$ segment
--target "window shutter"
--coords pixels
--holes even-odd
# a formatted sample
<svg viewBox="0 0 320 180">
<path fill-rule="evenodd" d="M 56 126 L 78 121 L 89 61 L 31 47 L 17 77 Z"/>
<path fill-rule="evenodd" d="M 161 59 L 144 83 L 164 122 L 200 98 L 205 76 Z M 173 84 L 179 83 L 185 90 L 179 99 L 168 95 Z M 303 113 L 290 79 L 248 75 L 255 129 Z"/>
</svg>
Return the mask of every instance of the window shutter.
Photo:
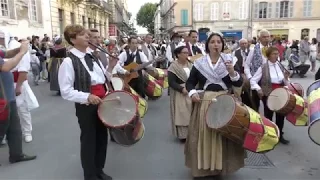
<svg viewBox="0 0 320 180">
<path fill-rule="evenodd" d="M 272 18 L 272 3 L 268 3 L 267 12 L 267 18 Z"/>
<path fill-rule="evenodd" d="M 36 9 L 37 13 L 36 11 L 37 17 L 37 22 L 41 24 L 42 24 L 43 20 L 42 11 L 42 5 L 41 0 L 36 0 L 36 7 L 37 5 Z"/>
<path fill-rule="evenodd" d="M 257 19 L 259 18 L 259 3 L 255 3 L 254 6 L 254 18 Z"/>
<path fill-rule="evenodd" d="M 183 9 L 182 11 L 181 9 L 181 25 L 183 26 L 187 26 L 188 24 L 188 10 Z"/>
<path fill-rule="evenodd" d="M 8 0 L 7 2 L 8 6 L 9 16 L 10 19 L 16 19 L 16 14 L 15 5 L 15 1 Z"/>
<path fill-rule="evenodd" d="M 239 19 L 243 19 L 243 3 L 245 2 L 241 1 L 239 3 Z"/>
<path fill-rule="evenodd" d="M 294 3 L 295 2 L 291 1 L 289 3 L 289 16 L 290 18 L 293 17 L 293 13 L 294 11 L 293 6 L 294 8 Z"/>
<path fill-rule="evenodd" d="M 276 2 L 275 14 L 275 18 L 280 18 L 280 2 Z"/>
</svg>

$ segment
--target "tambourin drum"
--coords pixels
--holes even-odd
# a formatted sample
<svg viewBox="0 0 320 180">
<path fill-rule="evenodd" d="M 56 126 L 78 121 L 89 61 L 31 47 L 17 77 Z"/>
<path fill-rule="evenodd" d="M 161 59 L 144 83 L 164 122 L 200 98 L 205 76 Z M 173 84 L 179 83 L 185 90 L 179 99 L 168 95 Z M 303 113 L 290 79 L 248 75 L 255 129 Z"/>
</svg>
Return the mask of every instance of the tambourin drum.
<svg viewBox="0 0 320 180">
<path fill-rule="evenodd" d="M 307 103 L 302 97 L 297 94 L 294 94 L 296 101 L 294 109 L 288 114 L 286 115 L 286 119 L 295 126 L 306 126 L 308 123 L 308 119 L 306 111 L 307 107 Z"/>
<path fill-rule="evenodd" d="M 304 97 L 304 90 L 302 86 L 303 85 L 301 85 L 298 83 L 289 83 L 288 86 L 287 86 L 290 91 L 294 94 L 296 94 L 302 97 Z"/>
<path fill-rule="evenodd" d="M 167 70 L 158 68 L 156 68 L 157 74 L 158 72 L 158 77 L 156 77 L 156 80 L 159 85 L 161 85 L 161 87 L 166 89 L 167 88 L 169 87 L 168 80 L 168 74 Z"/>
<path fill-rule="evenodd" d="M 109 128 L 110 132 L 116 143 L 121 145 L 128 146 L 135 144 L 143 138 L 145 129 L 143 124 L 140 120 L 138 113 L 138 106 L 137 102 L 134 97 L 130 93 L 123 91 L 113 91 L 105 96 L 102 101 L 103 101 L 99 106 L 98 111 L 98 115 L 101 121 Z"/>
<path fill-rule="evenodd" d="M 308 87 L 306 92 L 306 96 L 309 96 L 311 92 L 318 89 L 319 87 L 320 89 L 320 80 L 316 80 L 318 81 L 315 81 Z"/>
<path fill-rule="evenodd" d="M 144 98 L 140 97 L 140 95 L 134 90 L 129 86 L 124 88 L 126 89 L 125 90 L 130 93 L 135 97 L 136 101 L 138 101 L 138 111 L 141 119 L 142 118 L 145 116 L 145 115 L 148 109 L 148 104 L 146 100 Z"/>
<path fill-rule="evenodd" d="M 124 90 L 124 82 L 121 78 L 117 77 L 112 77 L 111 81 L 114 88 L 114 90 Z"/>
<path fill-rule="evenodd" d="M 278 89 L 274 89 L 270 94 L 267 99 L 267 105 L 270 110 L 281 114 L 286 115 L 293 111 L 295 107 L 296 103 L 296 100 L 294 94 L 293 94 L 288 90 L 285 88 L 276 88 Z"/>
<path fill-rule="evenodd" d="M 266 118 L 260 115 L 250 108 L 243 104 L 239 102 L 233 97 L 230 95 L 220 95 L 216 97 L 216 101 L 212 101 L 209 106 L 206 113 L 206 122 L 209 128 L 215 129 L 217 131 L 222 135 L 236 143 L 241 144 L 244 148 L 253 152 L 260 153 L 272 150 L 275 147 L 279 140 L 279 130 L 276 125 Z"/>
<path fill-rule="evenodd" d="M 320 87 L 320 81 L 317 81 L 312 84 L 309 87 L 307 91 L 308 101 L 308 108 L 309 122 L 308 133 L 310 138 L 315 144 L 320 145 L 320 90 L 319 85 Z"/>
<path fill-rule="evenodd" d="M 144 81 L 145 93 L 148 97 L 148 98 L 152 100 L 156 100 L 160 98 L 162 96 L 163 90 L 161 86 L 156 81 L 156 79 L 147 73 L 145 73 L 143 77 L 144 77 Z"/>
</svg>

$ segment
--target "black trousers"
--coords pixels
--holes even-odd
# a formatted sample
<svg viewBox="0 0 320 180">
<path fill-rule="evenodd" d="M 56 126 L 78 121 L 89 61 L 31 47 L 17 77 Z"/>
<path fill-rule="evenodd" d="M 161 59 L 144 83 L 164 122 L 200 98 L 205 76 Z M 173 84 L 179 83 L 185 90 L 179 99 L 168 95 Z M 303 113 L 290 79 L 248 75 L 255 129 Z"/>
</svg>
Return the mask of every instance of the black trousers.
<svg viewBox="0 0 320 180">
<path fill-rule="evenodd" d="M 104 167 L 106 159 L 107 148 L 108 142 L 108 130 L 103 124 L 99 118 L 97 112 L 98 106 L 94 105 L 84 105 L 76 104 L 76 115 L 78 118 L 78 122 L 80 127 L 81 133 L 80 137 L 81 147 L 81 161 L 84 172 L 85 180 L 92 178 L 97 176 L 97 174 L 101 173 Z"/>
<path fill-rule="evenodd" d="M 241 95 L 242 102 L 246 105 L 252 108 L 251 102 L 251 98 L 249 92 L 247 91 L 243 91 Z"/>
<path fill-rule="evenodd" d="M 285 116 L 281 115 L 283 114 L 276 113 L 270 110 L 267 105 L 267 96 L 263 96 L 262 99 L 263 104 L 264 108 L 264 116 L 270 120 L 273 121 L 273 115 L 276 114 L 276 122 L 275 122 L 279 129 L 281 137 L 283 133 L 284 122 Z M 260 103 L 260 99 L 256 90 L 253 90 L 252 93 L 252 97 L 253 107 L 250 107 L 253 109 L 258 112 L 259 112 Z"/>
<path fill-rule="evenodd" d="M 20 119 L 18 115 L 17 106 L 15 101 L 13 101 L 9 103 L 9 116 L 7 120 L 0 123 L 0 140 L 3 140 L 5 134 L 7 139 L 9 150 L 9 156 L 14 159 L 19 157 L 23 154 L 22 149 L 22 133 L 21 128 Z"/>
<path fill-rule="evenodd" d="M 131 80 L 129 83 L 129 87 L 130 85 L 132 89 L 133 88 L 142 98 L 145 98 L 146 97 L 144 84 L 144 80 L 142 76 L 143 75 L 139 75 L 139 77 Z"/>
<path fill-rule="evenodd" d="M 276 117 L 276 122 L 275 122 L 279 129 L 281 137 L 283 133 L 284 122 L 285 116 L 281 114 L 277 113 L 274 112 L 269 109 L 267 105 L 267 96 L 263 96 L 262 99 L 262 100 L 264 107 L 264 116 L 270 120 L 272 121 L 273 120 L 273 116 L 275 113 Z"/>
</svg>

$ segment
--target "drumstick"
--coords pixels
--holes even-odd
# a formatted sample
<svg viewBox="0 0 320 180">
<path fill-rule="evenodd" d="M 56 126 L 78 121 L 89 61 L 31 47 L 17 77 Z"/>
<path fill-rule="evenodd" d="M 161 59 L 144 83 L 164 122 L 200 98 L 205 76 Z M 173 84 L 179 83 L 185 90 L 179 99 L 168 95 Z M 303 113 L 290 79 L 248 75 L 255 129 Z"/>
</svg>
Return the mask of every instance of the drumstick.
<svg viewBox="0 0 320 180">
<path fill-rule="evenodd" d="M 200 99 L 200 101 L 206 101 L 217 102 L 217 100 L 218 99 L 214 98 L 210 100 L 208 99 Z"/>
</svg>

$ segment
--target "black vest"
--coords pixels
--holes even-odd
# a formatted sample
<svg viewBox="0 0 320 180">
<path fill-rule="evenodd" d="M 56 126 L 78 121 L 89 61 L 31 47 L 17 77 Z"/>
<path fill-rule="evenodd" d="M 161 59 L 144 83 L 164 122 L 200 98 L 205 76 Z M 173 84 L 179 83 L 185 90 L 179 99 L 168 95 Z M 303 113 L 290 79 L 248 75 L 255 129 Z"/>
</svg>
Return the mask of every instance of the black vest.
<svg viewBox="0 0 320 180">
<path fill-rule="evenodd" d="M 132 57 L 129 52 L 128 49 L 126 52 L 127 56 L 127 60 L 125 61 L 124 66 L 126 66 L 135 61 L 134 60 L 136 57 L 136 63 L 138 64 L 142 64 L 142 63 L 140 55 L 140 51 L 138 50 L 137 50 L 135 55 Z"/>
<path fill-rule="evenodd" d="M 82 63 L 79 58 L 70 52 L 67 55 L 72 61 L 73 66 L 75 75 L 74 88 L 76 90 L 84 92 L 90 92 L 91 82 L 91 77 L 89 73 L 86 69 L 84 65 Z"/>
</svg>

